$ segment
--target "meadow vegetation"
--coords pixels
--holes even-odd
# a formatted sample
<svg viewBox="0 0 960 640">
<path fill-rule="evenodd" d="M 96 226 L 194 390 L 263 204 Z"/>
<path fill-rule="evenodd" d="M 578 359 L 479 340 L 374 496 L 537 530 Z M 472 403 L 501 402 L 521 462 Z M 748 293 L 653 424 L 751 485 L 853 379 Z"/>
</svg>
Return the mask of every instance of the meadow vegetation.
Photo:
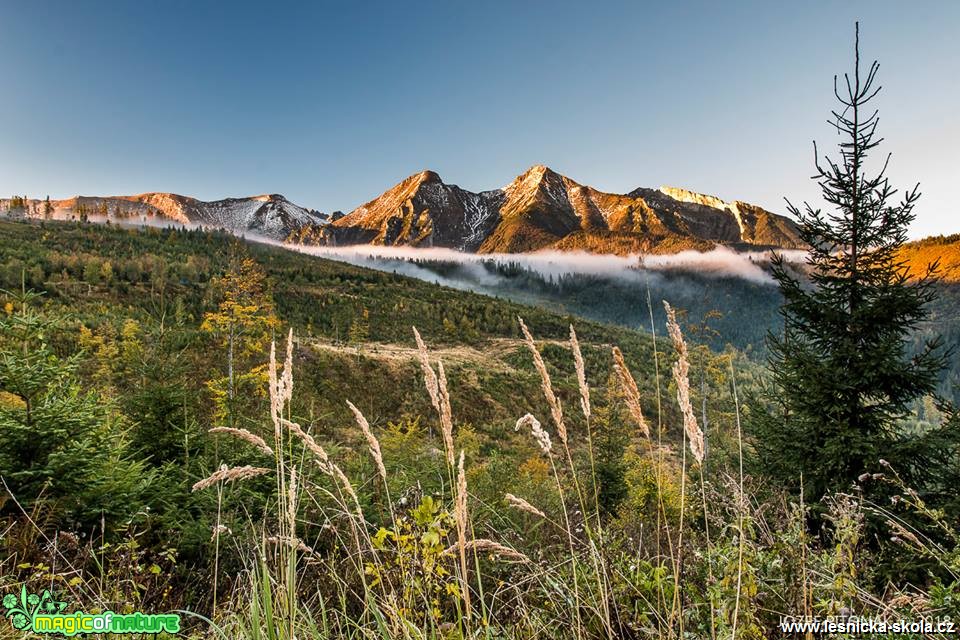
<svg viewBox="0 0 960 640">
<path fill-rule="evenodd" d="M 189 633 L 201 637 L 256 638 L 393 637 L 775 637 L 779 616 L 847 612 L 951 616 L 957 591 L 953 511 L 898 483 L 896 469 L 878 468 L 859 485 L 823 498 L 785 492 L 751 467 L 752 440 L 744 434 L 765 380 L 762 369 L 734 349 L 718 352 L 689 341 L 700 323 L 679 317 L 668 335 L 661 323 L 647 324 L 659 337 L 568 318 L 539 310 L 194 231 L 6 223 L 2 363 L 3 587 L 51 585 L 87 609 L 190 611 Z M 863 486 L 888 486 L 895 502 L 875 504 Z M 827 512 L 827 524 L 815 531 L 808 527 L 812 505 Z"/>
</svg>

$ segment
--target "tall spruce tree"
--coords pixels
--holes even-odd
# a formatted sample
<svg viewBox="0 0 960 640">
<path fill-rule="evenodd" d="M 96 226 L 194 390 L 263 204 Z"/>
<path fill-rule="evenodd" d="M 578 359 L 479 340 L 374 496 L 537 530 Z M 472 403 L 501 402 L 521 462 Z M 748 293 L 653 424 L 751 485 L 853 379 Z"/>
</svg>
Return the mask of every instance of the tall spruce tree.
<svg viewBox="0 0 960 640">
<path fill-rule="evenodd" d="M 830 491 L 847 491 L 862 473 L 879 471 L 881 458 L 891 462 L 915 487 L 933 487 L 937 465 L 931 458 L 949 453 L 943 430 L 925 433 L 904 428 L 904 421 L 915 399 L 934 393 L 937 374 L 945 362 L 938 340 L 927 344 L 912 357 L 908 353 L 908 336 L 926 316 L 926 306 L 935 296 L 936 263 L 929 266 L 923 279 L 908 281 L 905 265 L 898 257 L 920 193 L 917 186 L 898 197 L 885 175 L 890 155 L 871 173 L 864 162 L 883 140 L 877 136 L 878 113 L 869 105 L 881 88 L 876 83 L 877 61 L 861 74 L 858 25 L 853 74 L 834 79 L 834 93 L 840 104 L 829 121 L 841 138 L 838 160 L 820 156 L 814 143 L 816 176 L 829 212 L 805 203 L 802 209 L 788 202 L 789 211 L 797 218 L 803 240 L 811 247 L 807 261 L 809 279 L 791 268 L 780 256 L 775 259 L 773 273 L 784 299 L 781 312 L 784 323 L 782 334 L 768 336 L 773 384 L 773 411 L 762 413 L 755 424 L 758 460 L 764 471 L 795 491 L 801 480 L 806 498 L 814 502 Z"/>
</svg>

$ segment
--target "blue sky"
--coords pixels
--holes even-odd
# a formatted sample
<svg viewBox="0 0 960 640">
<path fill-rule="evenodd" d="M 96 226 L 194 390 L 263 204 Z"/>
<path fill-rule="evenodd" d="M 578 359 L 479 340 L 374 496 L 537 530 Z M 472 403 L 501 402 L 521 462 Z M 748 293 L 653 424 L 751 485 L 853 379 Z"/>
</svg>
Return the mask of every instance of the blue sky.
<svg viewBox="0 0 960 640">
<path fill-rule="evenodd" d="M 669 184 L 783 210 L 783 198 L 816 198 L 812 172 L 812 139 L 827 148 L 837 141 L 826 122 L 832 103 L 832 76 L 850 68 L 854 19 L 860 19 L 863 57 L 881 60 L 880 130 L 893 157 L 890 174 L 898 187 L 920 181 L 923 194 L 911 236 L 960 232 L 955 213 L 960 165 L 960 2 L 786 2 L 595 3 L 551 2 L 281 3 L 245 2 L 8 2 L 0 5 L 0 195 L 60 196 L 171 191 L 207 199 L 272 192 L 319 210 L 352 209 L 411 173 L 431 167 L 447 181 L 475 190 L 500 187 L 532 164 L 543 163 L 579 181 L 612 192 Z"/>
</svg>

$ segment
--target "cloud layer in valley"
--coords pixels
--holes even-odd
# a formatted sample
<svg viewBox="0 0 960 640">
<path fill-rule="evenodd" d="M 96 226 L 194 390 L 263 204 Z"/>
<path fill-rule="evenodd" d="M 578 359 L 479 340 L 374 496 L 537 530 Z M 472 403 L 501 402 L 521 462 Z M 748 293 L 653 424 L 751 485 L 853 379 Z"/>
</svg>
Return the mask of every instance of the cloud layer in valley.
<svg viewBox="0 0 960 640">
<path fill-rule="evenodd" d="M 585 252 L 542 251 L 520 254 L 473 254 L 440 248 L 389 247 L 376 245 L 359 245 L 343 247 L 324 247 L 283 245 L 298 251 L 361 266 L 398 273 L 461 288 L 470 288 L 461 279 L 474 286 L 496 287 L 503 279 L 483 265 L 515 266 L 535 272 L 544 278 L 558 278 L 568 275 L 585 275 L 625 280 L 639 280 L 650 273 L 682 271 L 717 277 L 737 277 L 756 284 L 773 285 L 774 281 L 764 266 L 770 263 L 771 252 L 737 252 L 725 247 L 718 247 L 708 252 L 686 251 L 668 255 L 625 256 L 593 254 Z M 421 264 L 442 263 L 458 265 L 459 269 L 444 278 Z M 801 262 L 806 252 L 796 250 L 778 251 L 790 262 Z"/>
</svg>

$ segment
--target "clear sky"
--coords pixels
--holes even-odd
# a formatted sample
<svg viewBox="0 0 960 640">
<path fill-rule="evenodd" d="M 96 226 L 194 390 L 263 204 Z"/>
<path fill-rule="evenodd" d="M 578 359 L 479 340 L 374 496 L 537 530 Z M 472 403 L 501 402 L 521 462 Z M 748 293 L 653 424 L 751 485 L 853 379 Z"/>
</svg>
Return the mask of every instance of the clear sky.
<svg viewBox="0 0 960 640">
<path fill-rule="evenodd" d="M 295 202 L 325 211 L 352 209 L 412 173 L 431 167 L 446 180 L 472 190 L 501 187 L 532 164 L 541 163 L 595 188 L 616 192 L 665 184 L 751 201 L 782 213 L 784 195 L 796 200 L 817 196 L 812 181 L 812 139 L 828 147 L 837 140 L 825 121 L 832 103 L 832 75 L 850 68 L 854 20 L 860 19 L 863 57 L 881 60 L 880 128 L 893 155 L 890 174 L 898 187 L 920 181 L 923 194 L 911 236 L 960 232 L 956 192 L 960 186 L 960 2 L 608 2 L 322 2 L 67 1 L 0 3 L 0 194 L 61 197 L 171 191 L 205 199 L 280 192 Z"/>
</svg>

